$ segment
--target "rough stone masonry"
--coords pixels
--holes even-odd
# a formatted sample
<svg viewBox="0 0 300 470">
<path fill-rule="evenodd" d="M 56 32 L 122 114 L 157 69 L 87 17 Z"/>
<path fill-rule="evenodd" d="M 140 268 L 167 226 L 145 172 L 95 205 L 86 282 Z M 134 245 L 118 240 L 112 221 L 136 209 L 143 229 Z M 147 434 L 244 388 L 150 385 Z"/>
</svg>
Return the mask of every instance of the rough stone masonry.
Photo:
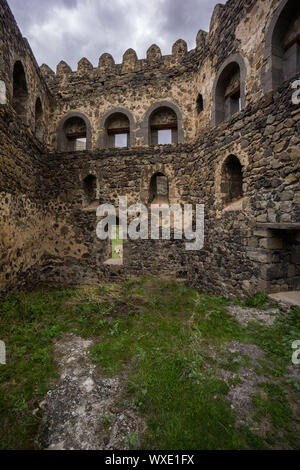
<svg viewBox="0 0 300 470">
<path fill-rule="evenodd" d="M 208 32 L 199 30 L 195 49 L 188 51 L 184 39 L 174 43 L 171 55 L 163 56 L 157 44 L 150 46 L 144 59 L 139 59 L 132 48 L 125 52 L 122 64 L 116 64 L 111 54 L 103 53 L 96 68 L 84 57 L 75 72 L 62 60 L 54 73 L 46 64 L 39 67 L 27 41 L 22 35 L 5 0 L 0 1 L 0 289 L 2 295 L 13 289 L 41 285 L 93 284 L 107 280 L 127 279 L 137 275 L 165 275 L 186 279 L 188 283 L 210 293 L 225 295 L 249 295 L 260 289 L 274 292 L 300 289 L 300 196 L 299 103 L 292 99 L 300 70 L 300 8 L 294 0 L 228 0 L 226 5 L 216 4 Z M 120 196 L 127 196 L 129 204 L 138 203 L 149 204 L 159 195 L 160 181 L 164 182 L 164 197 L 171 204 L 205 204 L 205 245 L 202 251 L 185 252 L 183 240 L 128 240 L 124 242 L 123 264 L 110 264 L 112 244 L 96 238 L 96 208 L 99 203 L 117 203 Z"/>
</svg>

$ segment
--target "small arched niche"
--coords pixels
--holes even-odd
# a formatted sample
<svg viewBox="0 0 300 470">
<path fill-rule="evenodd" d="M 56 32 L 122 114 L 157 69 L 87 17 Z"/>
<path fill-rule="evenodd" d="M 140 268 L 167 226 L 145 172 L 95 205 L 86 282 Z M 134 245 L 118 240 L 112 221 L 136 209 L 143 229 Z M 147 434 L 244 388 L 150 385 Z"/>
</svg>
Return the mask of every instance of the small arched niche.
<svg viewBox="0 0 300 470">
<path fill-rule="evenodd" d="M 27 114 L 28 110 L 28 100 L 29 98 L 28 89 L 25 71 L 23 65 L 21 61 L 17 61 L 14 66 L 13 73 L 13 107 L 17 114 L 21 117 L 26 121 Z"/>
<path fill-rule="evenodd" d="M 107 148 L 126 148 L 130 146 L 130 123 L 128 117 L 124 114 L 120 112 L 116 112 L 107 118 L 105 125 L 105 128 L 107 136 Z"/>
<path fill-rule="evenodd" d="M 83 114 L 79 113 L 71 113 L 64 117 L 61 121 L 58 128 L 58 151 L 65 152 L 76 152 L 80 151 L 89 150 L 91 145 L 91 128 L 90 124 L 88 120 Z"/>
<path fill-rule="evenodd" d="M 95 175 L 90 174 L 83 180 L 84 200 L 84 206 L 87 208 L 95 209 L 98 205 L 98 184 L 97 179 Z"/>
<path fill-rule="evenodd" d="M 269 63 L 268 70 L 263 78 L 266 93 L 271 90 L 275 91 L 284 82 L 297 75 L 300 71 L 300 3 L 293 0 L 285 1 L 281 3 L 272 20 L 266 38 L 266 42 L 265 57 Z"/>
<path fill-rule="evenodd" d="M 43 113 L 43 109 L 41 100 L 39 97 L 36 99 L 35 108 L 35 134 L 38 139 L 42 142 L 44 139 L 44 130 Z"/>
<path fill-rule="evenodd" d="M 234 155 L 229 155 L 226 159 L 222 166 L 221 179 L 221 190 L 223 201 L 226 205 L 233 203 L 242 199 L 243 197 L 243 173 L 242 166 L 239 159 Z"/>
<path fill-rule="evenodd" d="M 148 204 L 169 204 L 169 185 L 167 176 L 160 172 L 156 172 L 151 178 L 149 188 L 149 199 Z"/>
<path fill-rule="evenodd" d="M 163 145 L 178 144 L 178 127 L 177 116 L 175 112 L 170 108 L 166 106 L 162 106 L 155 110 L 150 116 L 149 123 L 150 145 Z"/>
</svg>

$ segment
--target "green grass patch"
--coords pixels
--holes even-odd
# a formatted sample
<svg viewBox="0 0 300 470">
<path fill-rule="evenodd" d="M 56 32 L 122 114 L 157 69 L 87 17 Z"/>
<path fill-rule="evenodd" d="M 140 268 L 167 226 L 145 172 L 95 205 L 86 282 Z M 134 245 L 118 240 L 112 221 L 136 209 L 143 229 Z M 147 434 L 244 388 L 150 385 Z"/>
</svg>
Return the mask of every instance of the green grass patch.
<svg viewBox="0 0 300 470">
<path fill-rule="evenodd" d="M 259 419 L 265 417 L 269 417 L 271 420 L 275 428 L 283 429 L 290 420 L 292 416 L 291 408 L 286 398 L 286 396 L 282 388 L 275 384 L 266 383 L 259 386 L 264 392 L 264 396 L 260 393 L 253 395 L 253 402 L 258 410 L 255 417 L 259 420 Z"/>
<path fill-rule="evenodd" d="M 0 368 L 0 449 L 35 449 L 34 441 L 40 422 L 32 413 L 45 394 L 57 381 L 57 371 L 53 356 L 53 342 L 67 332 L 95 340 L 95 345 L 90 352 L 92 358 L 105 376 L 121 375 L 126 383 L 126 393 L 122 399 L 142 416 L 148 426 L 144 436 L 129 435 L 127 439 L 130 448 L 177 449 L 261 449 L 271 447 L 278 437 L 278 428 L 282 427 L 287 435 L 292 416 L 288 396 L 299 394 L 296 380 L 287 381 L 285 377 L 292 355 L 291 343 L 300 337 L 299 310 L 295 309 L 291 314 L 280 316 L 272 328 L 253 323 L 244 329 L 227 311 L 229 300 L 205 295 L 176 283 L 147 277 L 116 285 L 105 285 L 87 289 L 46 291 L 11 295 L 0 303 L 0 339 L 5 341 L 8 353 L 7 365 Z M 267 356 L 256 366 L 259 374 L 269 378 L 271 383 L 253 397 L 257 422 L 268 416 L 275 430 L 263 438 L 238 422 L 235 413 L 226 397 L 229 389 L 219 372 L 222 368 L 237 373 L 236 378 L 230 381 L 229 387 L 242 384 L 238 374 L 239 367 L 252 367 L 250 358 L 222 352 L 227 341 L 238 341 L 259 346 Z M 245 305 L 264 309 L 267 299 L 260 292 L 255 298 L 246 300 Z M 107 415 L 98 418 L 107 429 L 113 418 Z M 289 446 L 296 449 L 299 441 L 288 435 Z"/>
</svg>

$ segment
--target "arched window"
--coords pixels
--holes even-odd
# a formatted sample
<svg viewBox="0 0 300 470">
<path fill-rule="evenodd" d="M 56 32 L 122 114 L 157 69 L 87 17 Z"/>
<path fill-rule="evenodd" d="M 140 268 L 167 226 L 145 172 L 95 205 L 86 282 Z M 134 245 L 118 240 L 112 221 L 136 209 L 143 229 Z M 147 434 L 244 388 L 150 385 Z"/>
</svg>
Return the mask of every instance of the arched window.
<svg viewBox="0 0 300 470">
<path fill-rule="evenodd" d="M 44 129 L 43 114 L 43 110 L 41 101 L 39 97 L 38 97 L 36 101 L 35 108 L 35 133 L 37 138 L 41 141 L 43 141 L 44 137 Z"/>
<path fill-rule="evenodd" d="M 149 204 L 168 204 L 169 202 L 169 191 L 168 178 L 162 173 L 158 172 L 152 176 L 150 183 L 149 192 Z"/>
<path fill-rule="evenodd" d="M 85 205 L 89 206 L 90 205 L 97 202 L 97 180 L 96 176 L 90 174 L 84 179 L 83 184 L 85 200 Z"/>
<path fill-rule="evenodd" d="M 87 117 L 83 114 L 79 112 L 71 112 L 64 117 L 60 122 L 57 131 L 57 148 L 59 152 L 65 152 L 90 150 L 91 148 L 92 132 L 90 123 Z"/>
<path fill-rule="evenodd" d="M 242 166 L 238 158 L 234 155 L 230 155 L 226 160 L 223 165 L 222 170 L 222 175 L 221 190 L 223 197 L 224 202 L 228 204 L 237 200 L 243 197 L 243 179 Z"/>
<path fill-rule="evenodd" d="M 203 96 L 200 94 L 199 93 L 196 101 L 197 111 L 198 115 L 199 114 L 203 111 L 204 107 L 203 100 Z"/>
<path fill-rule="evenodd" d="M 215 100 L 216 124 L 220 123 L 227 119 L 229 119 L 232 115 L 241 110 L 242 106 L 241 99 L 241 83 L 240 68 L 237 62 L 230 62 L 224 69 L 219 77 L 216 88 Z"/>
<path fill-rule="evenodd" d="M 81 151 L 86 150 L 86 141 L 87 135 L 86 124 L 84 120 L 79 117 L 75 116 L 70 118 L 65 122 L 63 130 L 64 131 L 65 139 L 66 146 L 65 151 Z"/>
<path fill-rule="evenodd" d="M 149 120 L 150 132 L 150 145 L 163 145 L 174 144 L 178 143 L 178 129 L 177 116 L 175 112 L 170 108 L 166 107 L 162 107 L 155 110 L 151 115 Z"/>
<path fill-rule="evenodd" d="M 182 113 L 176 104 L 168 101 L 161 101 L 152 104 L 145 114 L 144 119 L 141 125 L 138 135 L 143 138 L 145 145 L 160 145 L 173 143 L 175 144 L 184 142 L 185 137 L 184 133 Z"/>
<path fill-rule="evenodd" d="M 134 117 L 130 111 L 125 108 L 118 107 L 106 112 L 102 117 L 99 124 L 101 131 L 99 137 L 99 148 L 126 148 L 135 146 L 136 140 L 136 125 Z"/>
<path fill-rule="evenodd" d="M 28 94 L 28 90 L 26 77 L 23 65 L 20 61 L 17 61 L 14 66 L 13 75 L 13 107 L 16 112 L 20 117 L 25 118 L 27 114 L 28 100 L 29 95 Z"/>
<path fill-rule="evenodd" d="M 124 148 L 129 147 L 130 133 L 130 123 L 128 117 L 124 114 L 120 112 L 117 112 L 108 117 L 105 124 L 105 128 L 107 135 L 107 148 Z"/>
<path fill-rule="evenodd" d="M 273 89 L 275 90 L 285 81 L 296 75 L 300 70 L 300 6 L 298 2 L 291 0 L 286 5 L 278 19 L 272 35 L 272 73 Z"/>
</svg>

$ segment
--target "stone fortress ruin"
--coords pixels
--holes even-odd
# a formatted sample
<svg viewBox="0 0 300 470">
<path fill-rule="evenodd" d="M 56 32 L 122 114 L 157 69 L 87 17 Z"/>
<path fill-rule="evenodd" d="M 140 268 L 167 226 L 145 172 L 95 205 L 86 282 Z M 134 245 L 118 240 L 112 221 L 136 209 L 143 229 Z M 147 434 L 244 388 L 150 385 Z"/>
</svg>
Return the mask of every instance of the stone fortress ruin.
<svg viewBox="0 0 300 470">
<path fill-rule="evenodd" d="M 62 60 L 54 73 L 46 64 L 39 67 L 27 41 L 22 35 L 5 0 L 0 0 L 0 290 L 2 295 L 13 289 L 40 286 L 90 285 L 109 280 L 129 279 L 141 275 L 165 275 L 186 280 L 188 284 L 212 294 L 246 296 L 262 289 L 270 293 L 300 291 L 300 105 L 293 102 L 294 84 L 300 73 L 300 4 L 295 0 L 228 0 L 226 5 L 216 4 L 212 17 L 209 32 L 199 30 L 195 49 L 188 51 L 184 39 L 174 43 L 171 55 L 163 56 L 157 44 L 149 47 L 146 58 L 139 59 L 133 49 L 125 51 L 122 64 L 116 64 L 112 56 L 104 52 L 96 68 L 84 57 L 75 72 Z M 111 258 L 112 242 L 99 240 L 96 235 L 96 209 L 99 203 L 117 204 L 120 196 L 127 196 L 129 204 L 140 203 L 147 204 L 162 199 L 172 204 L 205 204 L 205 245 L 201 251 L 186 252 L 183 240 L 124 240 L 122 264 L 105 262 Z"/>
</svg>

